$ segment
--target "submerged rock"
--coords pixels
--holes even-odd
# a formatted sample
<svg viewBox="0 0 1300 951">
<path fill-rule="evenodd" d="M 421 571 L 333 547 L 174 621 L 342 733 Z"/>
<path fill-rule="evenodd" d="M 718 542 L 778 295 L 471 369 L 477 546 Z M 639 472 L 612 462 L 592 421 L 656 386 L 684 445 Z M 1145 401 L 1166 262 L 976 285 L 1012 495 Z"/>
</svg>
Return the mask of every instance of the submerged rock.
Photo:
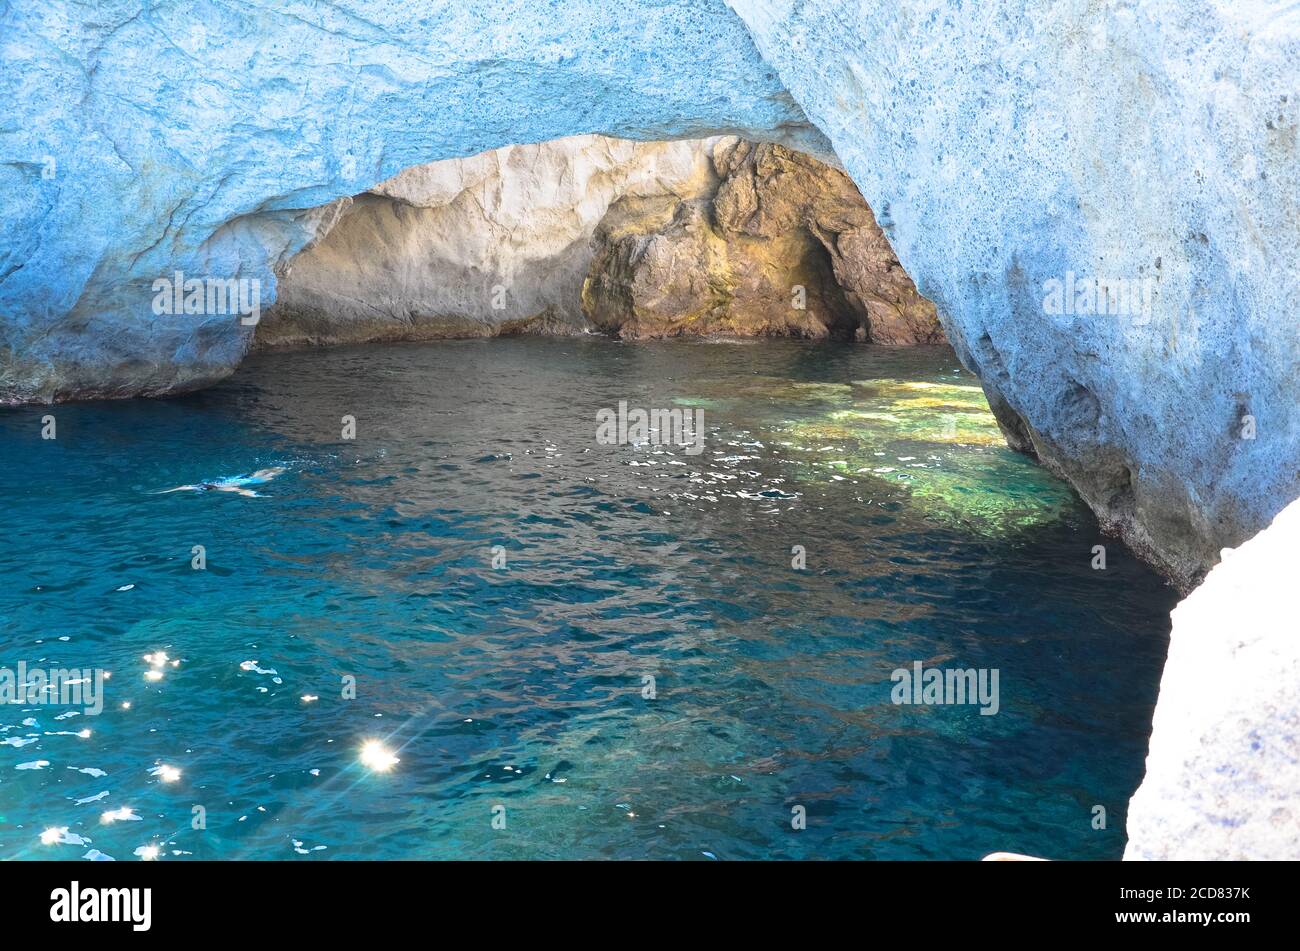
<svg viewBox="0 0 1300 951">
<path fill-rule="evenodd" d="M 857 338 L 892 344 L 936 343 L 943 340 L 934 306 L 917 292 L 851 180 L 842 172 L 805 154 L 777 145 L 728 138 L 713 144 L 713 164 L 720 181 L 714 194 L 678 200 L 620 199 L 601 223 L 594 239 L 599 247 L 583 291 L 583 309 L 596 327 L 632 338 L 719 334 Z"/>
<path fill-rule="evenodd" d="M 1297 500 L 1280 513 L 1271 526 L 1236 550 L 1227 551 L 1205 581 L 1172 612 L 1173 628 L 1153 723 L 1145 776 L 1128 808 L 1126 859 L 1185 860 L 1300 859 L 1300 695 L 1300 639 L 1296 635 L 1293 581 L 1300 558 L 1300 504 Z"/>
<path fill-rule="evenodd" d="M 1007 450 L 980 387 L 951 381 L 882 379 L 858 382 L 840 392 L 811 393 L 807 396 L 828 405 L 822 413 L 806 414 L 783 425 L 778 439 L 790 449 L 793 481 L 824 482 L 841 474 L 865 485 L 873 485 L 872 497 L 904 503 L 934 523 L 958 528 L 969 537 L 1006 538 L 1057 522 L 1071 513 L 1077 503 L 1068 487 L 1022 456 Z M 739 388 L 745 399 L 772 398 L 753 385 Z"/>
</svg>

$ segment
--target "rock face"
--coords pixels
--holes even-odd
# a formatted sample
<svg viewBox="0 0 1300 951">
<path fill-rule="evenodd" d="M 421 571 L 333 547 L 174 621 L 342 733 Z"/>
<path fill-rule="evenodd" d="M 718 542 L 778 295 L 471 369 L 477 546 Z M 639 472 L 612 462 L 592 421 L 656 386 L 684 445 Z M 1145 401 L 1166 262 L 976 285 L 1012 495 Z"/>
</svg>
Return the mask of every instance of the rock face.
<svg viewBox="0 0 1300 951">
<path fill-rule="evenodd" d="M 1288 505 L 1267 529 L 1237 549 L 1227 552 L 1200 587 L 1175 608 L 1170 647 L 1156 708 L 1145 777 L 1129 805 L 1125 859 L 1237 860 L 1242 859 L 1300 859 L 1300 695 L 1300 639 L 1295 635 L 1294 574 L 1300 559 L 1300 501 Z"/>
<path fill-rule="evenodd" d="M 711 196 L 677 200 L 622 198 L 601 223 L 594 240 L 600 246 L 583 290 L 583 310 L 597 327 L 632 338 L 719 334 L 855 338 L 894 344 L 934 343 L 943 340 L 933 305 L 918 294 L 851 180 L 842 172 L 804 154 L 776 145 L 728 138 L 713 144 L 713 164 L 721 182 Z"/>
<path fill-rule="evenodd" d="M 840 171 L 798 151 L 730 136 L 662 143 L 639 143 L 600 136 L 577 136 L 413 167 L 353 199 L 345 199 L 314 241 L 278 269 L 277 303 L 260 320 L 255 340 L 261 348 L 525 333 L 572 333 L 593 328 L 633 338 L 713 333 L 871 339 L 883 343 L 932 343 L 943 339 L 932 305 L 917 293 L 851 181 Z"/>
<path fill-rule="evenodd" d="M 922 0 L 865 5 L 820 1 L 728 0 L 807 115 L 827 134 L 919 290 L 937 304 L 948 338 L 981 379 L 1012 440 L 1071 481 L 1108 527 L 1188 590 L 1225 548 L 1245 542 L 1300 492 L 1300 326 L 1293 316 L 1300 286 L 1300 89 L 1300 19 L 1263 0 L 1143 0 L 1122 4 L 997 0 L 975 4 Z M 1126 287 L 1127 306 L 1088 306 L 1090 280 Z M 1074 307 L 1058 307 L 1061 286 L 1073 289 Z"/>
<path fill-rule="evenodd" d="M 19 0 L 0 7 L 0 88 L 8 118 L 0 132 L 0 402 L 161 394 L 199 387 L 231 373 L 251 345 L 253 329 L 238 312 L 154 313 L 158 279 L 257 281 L 263 308 L 275 299 L 274 269 L 311 241 L 336 200 L 353 196 L 413 165 L 482 153 L 515 142 L 538 142 L 595 131 L 631 139 L 660 140 L 728 133 L 775 139 L 827 156 L 831 151 L 757 53 L 742 23 L 718 0 L 562 0 L 359 0 L 157 5 L 134 0 L 48 4 Z"/>
<path fill-rule="evenodd" d="M 676 201 L 714 192 L 718 185 L 710 159 L 712 139 L 647 144 L 586 134 L 534 145 L 509 146 L 466 159 L 453 159 L 410 168 L 352 200 L 327 233 L 280 268 L 277 302 L 257 326 L 258 347 L 475 336 L 525 332 L 566 333 L 587 328 L 580 304 L 581 288 L 592 258 L 590 238 L 613 201 Z"/>
</svg>

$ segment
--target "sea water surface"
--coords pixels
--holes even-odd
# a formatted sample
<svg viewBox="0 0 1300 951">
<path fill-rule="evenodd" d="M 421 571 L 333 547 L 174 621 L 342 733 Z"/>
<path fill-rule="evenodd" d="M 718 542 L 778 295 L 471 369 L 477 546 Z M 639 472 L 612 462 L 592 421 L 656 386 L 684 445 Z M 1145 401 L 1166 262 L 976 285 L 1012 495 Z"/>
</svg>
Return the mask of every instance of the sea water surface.
<svg viewBox="0 0 1300 951">
<path fill-rule="evenodd" d="M 976 382 L 946 348 L 901 350 L 788 342 L 622 344 L 602 339 L 524 338 L 256 355 L 228 382 L 190 396 L 0 411 L 4 521 L 0 547 L 0 664 L 109 670 L 102 715 L 28 703 L 0 707 L 0 858 L 317 859 L 407 858 L 968 859 L 1001 849 L 1059 858 L 1119 858 L 1127 801 L 1139 781 L 1175 593 L 1098 526 L 1068 487 L 1004 446 Z M 624 400 L 632 407 L 702 409 L 707 441 L 699 456 L 673 445 L 599 445 L 595 414 Z M 914 664 L 999 671 L 999 712 L 985 717 L 976 705 L 894 705 L 890 673 Z M 280 466 L 285 471 L 248 494 L 163 490 Z M 56 417 L 56 439 L 40 438 L 45 415 Z M 1093 569 L 1096 544 L 1106 545 L 1107 568 Z"/>
</svg>

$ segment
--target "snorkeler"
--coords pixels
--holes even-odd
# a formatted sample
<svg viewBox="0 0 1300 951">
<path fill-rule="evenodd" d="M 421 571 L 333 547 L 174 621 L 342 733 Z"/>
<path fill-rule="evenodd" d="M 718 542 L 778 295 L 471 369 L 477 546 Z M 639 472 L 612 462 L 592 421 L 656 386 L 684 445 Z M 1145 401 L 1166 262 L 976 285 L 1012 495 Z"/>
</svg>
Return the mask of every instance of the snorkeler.
<svg viewBox="0 0 1300 951">
<path fill-rule="evenodd" d="M 250 474 L 201 482 L 196 484 L 181 485 L 155 494 L 164 494 L 180 491 L 193 491 L 197 492 L 212 491 L 233 492 L 246 497 L 263 497 L 248 487 L 264 484 L 286 471 L 284 467 L 274 467 L 258 470 Z"/>
</svg>

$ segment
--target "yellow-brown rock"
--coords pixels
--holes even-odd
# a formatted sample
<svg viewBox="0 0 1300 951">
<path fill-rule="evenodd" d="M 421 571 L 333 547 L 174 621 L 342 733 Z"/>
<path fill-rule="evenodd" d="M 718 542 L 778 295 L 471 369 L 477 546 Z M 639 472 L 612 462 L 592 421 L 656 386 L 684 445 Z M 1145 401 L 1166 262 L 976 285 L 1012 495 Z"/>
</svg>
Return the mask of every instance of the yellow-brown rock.
<svg viewBox="0 0 1300 951">
<path fill-rule="evenodd" d="M 616 201 L 599 225 L 593 239 L 596 251 L 583 291 L 583 312 L 597 328 L 631 338 L 695 335 L 784 335 L 814 338 L 864 339 L 885 344 L 935 343 L 943 340 L 933 304 L 920 295 L 899 263 L 868 206 L 844 173 L 807 155 L 777 145 L 727 138 L 715 143 L 712 158 L 720 183 L 713 197 Z"/>
</svg>

